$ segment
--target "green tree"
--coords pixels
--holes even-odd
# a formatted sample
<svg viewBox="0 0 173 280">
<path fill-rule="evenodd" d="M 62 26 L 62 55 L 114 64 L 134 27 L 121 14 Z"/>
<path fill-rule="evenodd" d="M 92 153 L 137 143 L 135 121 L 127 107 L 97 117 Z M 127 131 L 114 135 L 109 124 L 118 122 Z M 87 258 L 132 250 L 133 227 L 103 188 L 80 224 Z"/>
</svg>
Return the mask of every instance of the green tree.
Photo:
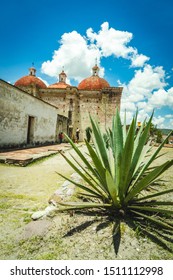
<svg viewBox="0 0 173 280">
<path fill-rule="evenodd" d="M 157 127 L 158 126 L 156 126 L 152 123 L 151 122 L 150 129 L 150 136 L 154 137 L 157 133 L 157 129 L 158 131 Z"/>
<path fill-rule="evenodd" d="M 162 138 L 162 132 L 158 129 L 157 128 L 156 137 L 156 141 L 157 143 L 161 143 L 163 139 Z M 167 138 L 167 140 L 168 140 L 168 139 Z"/>
</svg>

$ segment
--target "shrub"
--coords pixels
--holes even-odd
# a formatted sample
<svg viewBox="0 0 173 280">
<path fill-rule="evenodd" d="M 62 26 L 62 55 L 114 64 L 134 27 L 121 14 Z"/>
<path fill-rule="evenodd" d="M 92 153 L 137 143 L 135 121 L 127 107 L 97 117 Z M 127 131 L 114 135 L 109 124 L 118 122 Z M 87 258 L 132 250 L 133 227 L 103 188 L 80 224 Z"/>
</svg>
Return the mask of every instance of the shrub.
<svg viewBox="0 0 173 280">
<path fill-rule="evenodd" d="M 85 131 L 86 133 L 86 138 L 88 142 L 89 143 L 91 139 L 91 137 L 92 129 L 89 127 L 87 127 Z"/>
<path fill-rule="evenodd" d="M 157 130 L 157 132 L 156 137 L 157 135 L 156 141 L 157 143 L 161 143 L 162 141 L 162 132 L 159 130 Z M 168 140 L 168 139 L 167 138 L 167 140 Z M 167 142 L 167 141 L 166 140 L 166 142 Z"/>
</svg>

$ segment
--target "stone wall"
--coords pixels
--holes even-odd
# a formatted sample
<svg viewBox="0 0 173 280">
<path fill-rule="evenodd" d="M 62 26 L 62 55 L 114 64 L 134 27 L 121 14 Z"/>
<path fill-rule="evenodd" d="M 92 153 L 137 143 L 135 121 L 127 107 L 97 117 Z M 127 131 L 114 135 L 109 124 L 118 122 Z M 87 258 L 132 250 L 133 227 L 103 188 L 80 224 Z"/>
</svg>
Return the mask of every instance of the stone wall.
<svg viewBox="0 0 173 280">
<path fill-rule="evenodd" d="M 40 89 L 39 92 L 39 98 L 51 104 L 56 107 L 57 107 L 59 114 L 63 115 L 67 117 L 68 117 L 68 113 L 70 109 L 71 105 L 69 104 L 71 104 L 70 100 L 75 100 L 76 93 L 78 92 L 77 88 L 75 87 L 69 87 L 71 88 L 63 89 L 50 88 L 44 89 Z M 74 101 L 73 104 L 74 106 Z"/>
<path fill-rule="evenodd" d="M 122 91 L 122 87 L 116 88 L 111 88 L 99 91 L 80 91 L 80 107 L 78 111 L 79 112 L 80 110 L 80 116 L 78 122 L 80 123 L 82 136 L 83 135 L 85 138 L 85 130 L 89 125 L 91 128 L 89 116 L 90 115 L 95 119 L 97 120 L 101 127 L 103 131 L 109 127 L 111 126 L 112 121 L 112 117 L 115 113 L 117 106 L 119 110 L 120 108 L 120 103 Z"/>
<path fill-rule="evenodd" d="M 30 84 L 32 85 L 24 86 L 16 87 L 34 96 L 38 97 L 39 90 L 38 86 L 34 85 L 36 84 Z"/>
<path fill-rule="evenodd" d="M 85 90 L 79 90 L 75 87 L 64 89 L 45 89 L 39 91 L 39 97 L 43 100 L 57 107 L 59 113 L 69 118 L 69 127 L 70 127 L 68 131 L 71 137 L 75 139 L 75 132 L 78 127 L 80 130 L 80 142 L 85 138 L 85 129 L 90 126 L 89 114 L 97 119 L 103 130 L 106 128 L 110 127 L 112 121 L 112 117 L 115 113 L 117 107 L 120 109 L 121 96 L 123 88 L 121 87 L 113 87 L 102 90 L 95 90 L 91 91 Z"/>
<path fill-rule="evenodd" d="M 53 143 L 57 141 L 59 129 L 59 121 L 61 121 L 64 131 L 67 126 L 67 118 L 62 116 L 58 116 L 58 109 L 43 101 L 9 84 L 2 80 L 0 80 L 0 146 L 1 148 L 18 146 L 33 145 L 49 143 Z"/>
</svg>

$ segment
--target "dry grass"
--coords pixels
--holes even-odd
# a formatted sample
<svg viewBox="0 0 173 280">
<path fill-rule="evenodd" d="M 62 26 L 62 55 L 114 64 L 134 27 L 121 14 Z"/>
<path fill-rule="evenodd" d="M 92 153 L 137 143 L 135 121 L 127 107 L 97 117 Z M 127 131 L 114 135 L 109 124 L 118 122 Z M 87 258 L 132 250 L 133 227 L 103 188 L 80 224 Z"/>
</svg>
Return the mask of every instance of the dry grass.
<svg viewBox="0 0 173 280">
<path fill-rule="evenodd" d="M 54 191 L 63 183 L 63 179 L 56 174 L 57 171 L 68 176 L 74 172 L 66 164 L 60 155 L 55 156 L 26 167 L 17 167 L 0 164 L 0 184 L 1 188 L 0 205 L 0 221 L 1 231 L 0 240 L 1 246 L 0 259 L 101 259 L 172 259 L 172 254 L 161 248 L 146 238 L 139 238 L 138 232 L 134 232 L 124 224 L 121 229 L 122 235 L 122 239 L 118 255 L 116 256 L 113 247 L 111 233 L 111 225 L 106 228 L 102 228 L 98 231 L 95 230 L 100 221 L 97 217 L 82 216 L 76 214 L 72 217 L 64 213 L 59 214 L 53 217 L 46 218 L 52 225 L 39 234 L 34 234 L 29 237 L 24 237 L 28 225 L 31 221 L 31 214 L 37 210 L 41 210 L 48 206 L 47 201 Z M 173 180 L 173 168 L 171 168 L 162 176 L 166 181 L 165 188 L 170 187 Z M 158 159 L 159 164 L 165 160 L 173 158 L 173 149 L 169 148 L 163 148 L 161 152 L 168 152 L 163 157 Z M 42 219 L 43 226 L 45 221 Z"/>
</svg>

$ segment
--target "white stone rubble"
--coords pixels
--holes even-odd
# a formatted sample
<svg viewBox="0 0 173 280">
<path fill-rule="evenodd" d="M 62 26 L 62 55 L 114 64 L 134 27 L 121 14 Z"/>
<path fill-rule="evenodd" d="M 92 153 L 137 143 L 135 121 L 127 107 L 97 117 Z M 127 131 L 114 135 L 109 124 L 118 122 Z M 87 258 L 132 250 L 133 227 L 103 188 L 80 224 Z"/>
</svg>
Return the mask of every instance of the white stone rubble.
<svg viewBox="0 0 173 280">
<path fill-rule="evenodd" d="M 37 219 L 43 218 L 47 216 L 52 212 L 56 210 L 58 206 L 58 202 L 59 202 L 66 199 L 65 198 L 73 195 L 75 191 L 75 185 L 70 182 L 71 181 L 66 180 L 61 186 L 61 187 L 57 189 L 49 200 L 49 204 L 51 204 L 42 211 L 38 211 L 32 214 L 31 218 L 34 220 L 39 220 Z M 74 173 L 70 176 L 72 180 L 78 183 L 81 181 L 81 177 L 76 173 Z M 81 170 L 82 172 L 82 169 Z"/>
</svg>

